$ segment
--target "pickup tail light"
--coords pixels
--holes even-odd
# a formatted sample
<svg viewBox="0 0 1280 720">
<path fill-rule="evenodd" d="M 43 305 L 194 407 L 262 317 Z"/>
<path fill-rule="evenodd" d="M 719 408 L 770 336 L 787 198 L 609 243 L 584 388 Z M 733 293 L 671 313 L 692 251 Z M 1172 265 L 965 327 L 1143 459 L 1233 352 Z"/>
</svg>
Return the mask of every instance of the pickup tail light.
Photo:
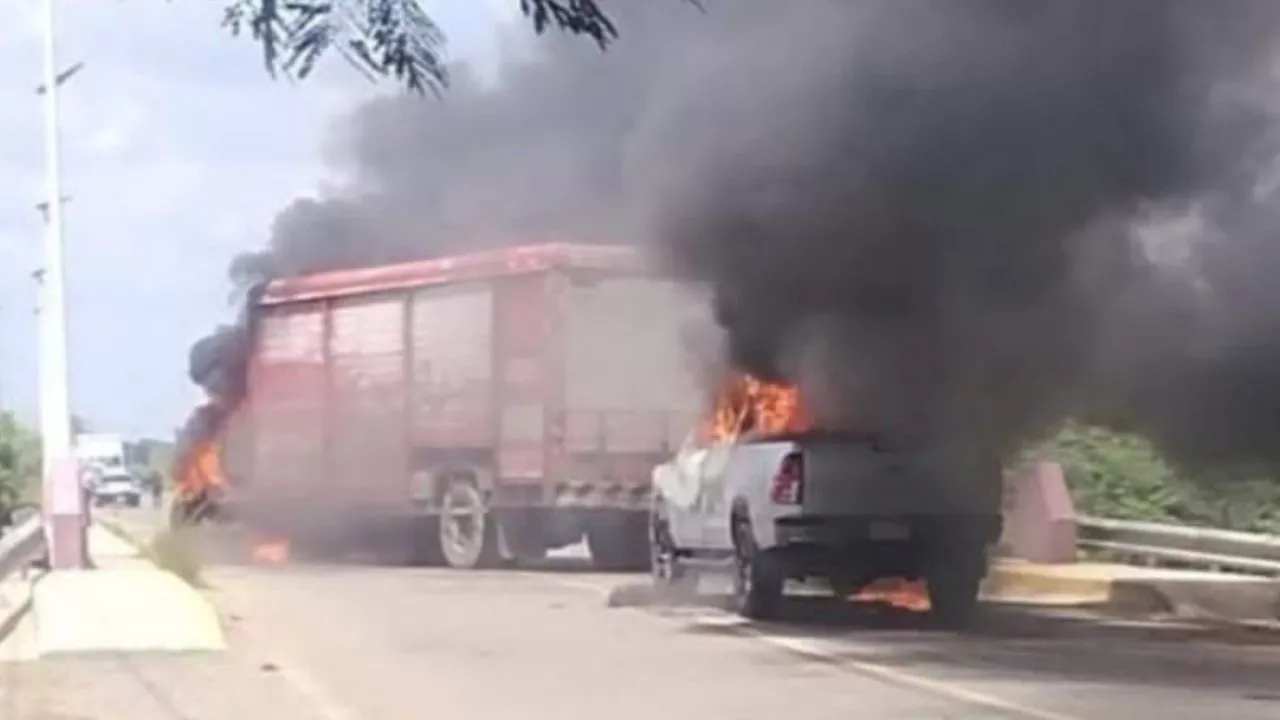
<svg viewBox="0 0 1280 720">
<path fill-rule="evenodd" d="M 804 466 L 802 453 L 794 452 L 784 457 L 772 479 L 769 490 L 770 501 L 775 504 L 784 505 L 800 505 L 803 498 Z"/>
</svg>

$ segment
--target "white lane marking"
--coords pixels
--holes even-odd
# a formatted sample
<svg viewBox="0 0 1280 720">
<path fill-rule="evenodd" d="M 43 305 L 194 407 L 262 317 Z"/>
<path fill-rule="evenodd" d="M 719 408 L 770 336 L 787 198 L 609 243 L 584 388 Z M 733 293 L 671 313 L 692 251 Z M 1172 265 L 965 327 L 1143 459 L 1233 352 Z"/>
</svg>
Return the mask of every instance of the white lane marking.
<svg viewBox="0 0 1280 720">
<path fill-rule="evenodd" d="M 934 680 L 867 661 L 850 658 L 831 651 L 808 639 L 768 635 L 754 628 L 748 626 L 743 628 L 744 632 L 766 643 L 798 655 L 836 664 L 855 673 L 876 679 L 888 684 L 914 689 L 936 696 L 1033 720 L 1079 720 L 1075 716 L 1067 715 L 1017 703 L 948 682 Z"/>
<path fill-rule="evenodd" d="M 1081 720 L 1076 716 L 1058 713 L 1014 702 L 953 683 L 931 679 L 895 669 L 869 661 L 854 659 L 833 651 L 810 639 L 771 635 L 732 615 L 709 608 L 698 608 L 690 615 L 681 617 L 696 624 L 729 627 L 752 638 L 796 655 L 830 664 L 885 683 L 917 690 L 935 696 L 1029 720 Z M 614 588 L 604 588 L 596 584 L 567 578 L 548 578 L 554 583 L 565 587 L 594 594 L 607 600 Z"/>
<path fill-rule="evenodd" d="M 577 580 L 557 578 L 553 580 L 554 584 L 560 585 L 580 591 L 596 594 L 607 600 L 613 590 L 612 588 L 604 588 L 597 584 Z"/>
<path fill-rule="evenodd" d="M 302 655 L 296 652 L 293 644 L 279 638 L 268 640 L 259 635 L 261 631 L 256 620 L 245 621 L 246 616 L 251 616 L 253 605 L 244 594 L 233 590 L 225 593 L 224 598 L 231 603 L 233 609 L 219 608 L 219 618 L 224 625 L 228 648 L 235 646 L 254 654 L 272 659 L 261 663 L 259 670 L 264 670 L 268 663 L 276 675 L 280 676 L 306 703 L 309 708 L 325 720 L 364 720 L 361 715 L 326 691 L 323 684 L 317 681 L 304 663 L 296 661 Z"/>
<path fill-rule="evenodd" d="M 278 672 L 295 691 L 304 697 L 313 710 L 319 713 L 324 720 L 359 720 L 360 716 L 338 701 L 329 693 L 300 665 L 291 662 L 275 666 Z"/>
</svg>

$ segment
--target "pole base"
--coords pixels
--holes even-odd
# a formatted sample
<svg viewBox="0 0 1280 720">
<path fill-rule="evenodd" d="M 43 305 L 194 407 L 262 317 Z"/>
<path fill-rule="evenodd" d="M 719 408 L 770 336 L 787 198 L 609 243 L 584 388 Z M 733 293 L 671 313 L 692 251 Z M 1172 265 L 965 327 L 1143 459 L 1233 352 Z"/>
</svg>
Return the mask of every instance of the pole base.
<svg viewBox="0 0 1280 720">
<path fill-rule="evenodd" d="M 77 514 L 52 514 L 45 517 L 50 567 L 55 570 L 83 569 L 89 568 L 88 555 L 87 528 L 84 516 Z"/>
</svg>

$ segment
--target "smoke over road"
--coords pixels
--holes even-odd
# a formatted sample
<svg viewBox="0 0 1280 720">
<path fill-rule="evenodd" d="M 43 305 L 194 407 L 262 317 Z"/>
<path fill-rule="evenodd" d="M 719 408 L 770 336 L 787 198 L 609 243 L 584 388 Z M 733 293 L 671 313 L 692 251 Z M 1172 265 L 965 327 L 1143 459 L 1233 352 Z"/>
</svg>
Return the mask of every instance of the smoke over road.
<svg viewBox="0 0 1280 720">
<path fill-rule="evenodd" d="M 1192 461 L 1270 459 L 1280 425 L 1280 302 L 1261 290 L 1280 264 L 1271 199 L 1255 187 L 1270 158 L 1274 51 L 1280 6 L 1270 0 L 802 0 L 720 0 L 702 14 L 677 1 L 603 2 L 624 36 L 603 56 L 588 41 L 551 35 L 539 40 L 540 60 L 507 68 L 496 88 L 486 88 L 463 70 L 440 102 L 398 97 L 369 103 L 352 114 L 342 141 L 351 188 L 337 199 L 297 201 L 278 216 L 266 251 L 236 260 L 233 277 L 274 276 L 400 260 L 540 238 L 642 244 L 680 275 L 713 285 L 735 361 L 760 374 L 799 380 L 827 424 L 887 426 L 906 436 L 1009 453 L 1067 414 L 1085 414 L 1150 432 Z M 1181 239 L 1169 229 L 1200 222 Z"/>
</svg>

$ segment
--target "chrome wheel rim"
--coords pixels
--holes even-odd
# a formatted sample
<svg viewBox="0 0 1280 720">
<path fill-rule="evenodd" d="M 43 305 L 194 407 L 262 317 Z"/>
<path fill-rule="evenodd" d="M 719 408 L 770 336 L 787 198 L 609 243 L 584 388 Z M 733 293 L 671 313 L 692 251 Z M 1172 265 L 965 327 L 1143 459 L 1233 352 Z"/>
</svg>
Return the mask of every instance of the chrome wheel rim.
<svg viewBox="0 0 1280 720">
<path fill-rule="evenodd" d="M 476 502 L 473 494 L 458 486 L 447 489 L 444 499 L 442 511 L 443 542 L 455 554 L 467 554 L 475 549 L 484 531 L 484 511 L 480 504 Z"/>
<path fill-rule="evenodd" d="M 752 573 L 752 563 L 749 551 L 746 546 L 748 540 L 743 537 L 740 527 L 737 531 L 738 540 L 735 544 L 734 555 L 735 566 L 734 581 L 735 596 L 742 602 L 751 594 L 753 582 Z"/>
<path fill-rule="evenodd" d="M 674 552 L 661 525 L 655 522 L 650 545 L 651 549 L 650 556 L 653 577 L 660 582 L 669 583 L 674 579 Z"/>
</svg>

